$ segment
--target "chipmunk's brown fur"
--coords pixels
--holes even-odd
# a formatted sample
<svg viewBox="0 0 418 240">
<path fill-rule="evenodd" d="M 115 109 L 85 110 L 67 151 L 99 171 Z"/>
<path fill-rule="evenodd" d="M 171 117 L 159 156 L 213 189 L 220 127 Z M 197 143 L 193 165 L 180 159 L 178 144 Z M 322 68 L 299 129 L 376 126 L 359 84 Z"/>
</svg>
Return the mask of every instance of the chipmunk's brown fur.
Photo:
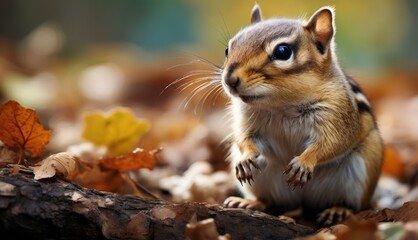
<svg viewBox="0 0 418 240">
<path fill-rule="evenodd" d="M 232 102 L 233 131 L 230 162 L 245 198 L 231 197 L 224 202 L 227 207 L 239 207 L 263 210 L 271 206 L 287 209 L 302 207 L 304 211 L 317 213 L 326 211 L 320 216 L 330 224 L 335 213 L 342 219 L 346 211 L 326 210 L 333 207 L 340 207 L 358 211 L 368 207 L 379 176 L 382 160 L 382 143 L 372 110 L 367 100 L 356 83 L 344 74 L 338 63 L 334 50 L 334 10 L 328 7 L 321 8 L 306 22 L 298 20 L 278 18 L 262 20 L 260 8 L 256 4 L 251 15 L 251 24 L 235 35 L 229 42 L 222 77 L 222 83 Z M 276 53 L 279 45 L 286 46 L 284 50 L 291 51 L 291 58 L 283 60 L 282 53 Z"/>
</svg>

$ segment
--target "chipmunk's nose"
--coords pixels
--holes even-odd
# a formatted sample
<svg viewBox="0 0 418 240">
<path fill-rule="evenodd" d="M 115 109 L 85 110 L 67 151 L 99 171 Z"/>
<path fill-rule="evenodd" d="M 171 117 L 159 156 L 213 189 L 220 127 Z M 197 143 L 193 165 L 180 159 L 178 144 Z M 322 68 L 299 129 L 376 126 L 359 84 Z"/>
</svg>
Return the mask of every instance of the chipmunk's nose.
<svg viewBox="0 0 418 240">
<path fill-rule="evenodd" d="M 227 69 L 227 71 L 225 77 L 225 84 L 232 90 L 236 92 L 240 83 L 241 80 L 240 79 L 238 75 L 233 73 L 236 73 L 237 67 L 238 69 L 238 63 L 231 63 Z"/>
<path fill-rule="evenodd" d="M 233 76 L 230 77 L 225 79 L 225 83 L 231 88 L 231 90 L 237 91 L 237 89 L 240 84 L 240 78 L 238 77 L 231 77 Z"/>
</svg>

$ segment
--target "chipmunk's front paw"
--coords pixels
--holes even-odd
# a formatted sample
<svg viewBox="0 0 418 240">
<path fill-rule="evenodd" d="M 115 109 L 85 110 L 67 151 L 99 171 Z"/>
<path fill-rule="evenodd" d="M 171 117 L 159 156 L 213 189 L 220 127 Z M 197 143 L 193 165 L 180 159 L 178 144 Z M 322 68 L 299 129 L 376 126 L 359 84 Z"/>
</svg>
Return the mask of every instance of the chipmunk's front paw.
<svg viewBox="0 0 418 240">
<path fill-rule="evenodd" d="M 251 165 L 252 166 L 260 171 L 261 171 L 261 169 L 258 164 L 256 159 L 261 154 L 257 153 L 253 153 L 236 164 L 235 169 L 236 176 L 242 186 L 242 182 L 246 183 L 247 181 L 251 186 L 251 181 L 255 182 L 254 181 L 253 174 L 251 169 Z"/>
<path fill-rule="evenodd" d="M 289 164 L 286 169 L 283 173 L 289 175 L 287 181 L 288 185 L 294 189 L 298 186 L 301 188 L 312 178 L 314 167 L 302 163 L 298 157 L 295 157 Z"/>
</svg>

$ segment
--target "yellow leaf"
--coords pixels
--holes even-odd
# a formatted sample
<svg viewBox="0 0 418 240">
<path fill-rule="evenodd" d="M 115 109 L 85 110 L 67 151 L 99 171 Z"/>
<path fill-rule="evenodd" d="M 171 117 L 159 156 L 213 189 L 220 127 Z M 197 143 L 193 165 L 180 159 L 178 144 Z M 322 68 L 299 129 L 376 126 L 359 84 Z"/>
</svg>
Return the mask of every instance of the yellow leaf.
<svg viewBox="0 0 418 240">
<path fill-rule="evenodd" d="M 113 111 L 107 117 L 100 113 L 92 113 L 85 116 L 85 127 L 82 136 L 87 140 L 98 146 L 105 146 L 110 154 L 117 155 L 123 154 L 131 152 L 135 145 L 139 140 L 141 136 L 149 130 L 150 125 L 148 121 L 143 119 L 138 119 L 129 110 L 120 108 Z"/>
<path fill-rule="evenodd" d="M 29 167 L 33 170 L 35 176 L 34 177 L 35 180 L 52 177 L 56 175 L 62 176 L 67 179 L 72 177 L 75 173 L 76 169 L 76 161 L 74 157 L 70 154 L 66 152 L 62 152 L 60 153 L 54 154 L 45 159 L 40 162 L 38 166 Z"/>
</svg>

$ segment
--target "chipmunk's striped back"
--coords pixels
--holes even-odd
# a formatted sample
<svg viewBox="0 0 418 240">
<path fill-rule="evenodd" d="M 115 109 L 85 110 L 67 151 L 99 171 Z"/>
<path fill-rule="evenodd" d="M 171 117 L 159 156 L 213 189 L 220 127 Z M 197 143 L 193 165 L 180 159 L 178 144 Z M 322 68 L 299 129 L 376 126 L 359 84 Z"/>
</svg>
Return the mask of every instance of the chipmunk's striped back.
<svg viewBox="0 0 418 240">
<path fill-rule="evenodd" d="M 351 77 L 347 77 L 347 79 L 351 88 L 351 90 L 355 96 L 356 102 L 358 108 L 360 113 L 365 112 L 372 114 L 373 114 L 370 103 L 357 82 L 354 81 Z"/>
</svg>

